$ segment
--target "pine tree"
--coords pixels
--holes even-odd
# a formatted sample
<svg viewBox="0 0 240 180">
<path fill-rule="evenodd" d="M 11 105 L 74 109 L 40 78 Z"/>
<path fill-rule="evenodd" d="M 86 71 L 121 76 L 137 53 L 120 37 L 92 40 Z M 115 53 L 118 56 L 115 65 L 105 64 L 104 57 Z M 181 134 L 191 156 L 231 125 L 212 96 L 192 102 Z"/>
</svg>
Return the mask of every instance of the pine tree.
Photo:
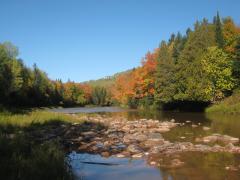
<svg viewBox="0 0 240 180">
<path fill-rule="evenodd" d="M 187 36 L 182 36 L 178 31 L 178 33 L 174 41 L 174 43 L 172 52 L 172 56 L 176 65 L 177 61 L 178 63 L 179 56 L 184 47 L 185 44 L 187 40 Z"/>
<path fill-rule="evenodd" d="M 158 61 L 156 72 L 155 88 L 155 92 L 154 96 L 155 100 L 155 103 L 159 105 L 162 103 L 164 103 L 169 102 L 173 100 L 172 98 L 175 92 L 174 83 L 173 84 L 174 78 L 174 70 L 175 66 L 173 58 L 165 41 L 162 41 L 161 45 L 160 46 Z"/>
<path fill-rule="evenodd" d="M 233 62 L 233 77 L 235 78 L 237 87 L 240 87 L 240 34 L 236 41 L 235 50 L 234 57 L 235 55 L 235 60 Z"/>
<path fill-rule="evenodd" d="M 240 34 L 237 38 L 235 49 L 235 54 L 236 60 L 240 62 Z"/>
<path fill-rule="evenodd" d="M 190 33 L 186 43 L 180 55 L 178 62 L 176 66 L 175 80 L 176 84 L 176 92 L 173 99 L 183 101 L 181 100 L 194 101 L 205 101 L 206 99 L 204 92 L 200 91 L 205 88 L 204 87 L 208 86 L 208 82 L 205 77 L 200 68 L 200 64 L 199 59 L 206 50 L 210 47 L 215 45 L 214 30 L 210 24 L 209 25 L 205 19 L 202 23 L 196 21 L 195 27 L 195 31 Z"/>
<path fill-rule="evenodd" d="M 216 42 L 219 48 L 223 48 L 224 46 L 224 39 L 222 29 L 222 25 L 219 14 L 217 11 L 217 15 L 215 19 L 214 17 L 215 32 L 215 34 Z"/>
<path fill-rule="evenodd" d="M 174 43 L 175 38 L 176 38 L 174 33 L 172 33 L 170 38 L 168 42 L 169 46 L 173 41 Z"/>
</svg>

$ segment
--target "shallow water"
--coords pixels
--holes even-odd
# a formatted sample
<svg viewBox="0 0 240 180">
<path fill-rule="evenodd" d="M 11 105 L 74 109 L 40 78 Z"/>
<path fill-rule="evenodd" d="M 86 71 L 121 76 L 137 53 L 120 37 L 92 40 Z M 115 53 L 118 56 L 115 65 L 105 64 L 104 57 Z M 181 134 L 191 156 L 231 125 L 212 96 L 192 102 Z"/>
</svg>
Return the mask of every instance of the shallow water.
<svg viewBox="0 0 240 180">
<path fill-rule="evenodd" d="M 150 179 L 148 180 L 155 179 L 194 179 L 198 180 L 205 179 L 223 180 L 228 179 L 240 179 L 240 155 L 225 153 L 202 153 L 198 152 L 177 154 L 164 157 L 156 157 L 156 160 L 161 163 L 158 168 L 149 166 L 145 159 L 135 160 L 124 158 L 122 159 L 113 157 L 107 158 L 103 158 L 99 155 L 81 154 L 77 154 L 74 152 L 68 156 L 70 156 L 71 162 L 75 175 L 80 179 L 86 179 L 97 180 L 102 179 L 106 180 L 111 179 L 137 179 L 141 180 Z M 218 114 L 206 115 L 202 113 L 190 113 L 168 112 L 144 111 L 128 111 L 124 109 L 120 109 L 116 107 L 107 109 L 110 111 L 106 111 L 106 108 L 102 109 L 95 108 L 91 110 L 87 109 L 87 113 L 90 111 L 98 115 L 109 117 L 124 117 L 130 120 L 141 119 L 139 118 L 155 119 L 162 121 L 167 121 L 173 119 L 186 125 L 174 128 L 169 132 L 163 134 L 164 138 L 172 142 L 180 142 L 180 141 L 196 143 L 195 138 L 204 136 L 215 133 L 228 135 L 240 138 L 240 116 L 226 115 Z M 171 160 L 177 158 L 184 162 L 184 166 L 177 168 L 169 168 L 166 166 Z M 118 165 L 109 166 L 103 165 L 82 163 L 83 159 L 88 162 L 109 163 L 120 164 Z M 204 131 L 202 127 L 210 127 L 210 131 Z M 74 109 L 75 112 L 71 111 L 73 113 L 78 113 L 80 109 Z M 234 167 L 233 170 L 228 170 L 230 167 Z M 92 116 L 92 114 L 86 114 L 88 116 Z M 192 127 L 192 125 L 197 125 L 197 127 Z M 67 112 L 65 110 L 61 112 Z M 81 108 L 82 113 L 83 109 Z"/>
<path fill-rule="evenodd" d="M 128 110 L 118 107 L 75 107 L 73 108 L 57 108 L 51 109 L 51 111 L 58 112 L 73 114 L 78 113 L 93 113 L 110 112 L 121 112 L 126 111 Z"/>
<path fill-rule="evenodd" d="M 130 180 L 149 179 L 156 180 L 160 178 L 161 176 L 161 172 L 154 168 L 148 167 L 143 159 L 139 160 L 132 160 L 125 158 L 116 158 L 112 157 L 108 158 L 104 158 L 99 155 L 81 154 L 77 154 L 73 152 L 73 153 L 68 156 L 71 158 L 71 163 L 74 168 L 75 176 L 76 174 L 77 179 L 82 180 L 82 179 L 91 180 L 100 179 L 104 180 L 106 179 L 123 180 L 132 179 Z M 107 163 L 112 164 L 114 165 L 91 164 L 91 162 L 94 163 L 98 162 L 99 163 Z"/>
</svg>

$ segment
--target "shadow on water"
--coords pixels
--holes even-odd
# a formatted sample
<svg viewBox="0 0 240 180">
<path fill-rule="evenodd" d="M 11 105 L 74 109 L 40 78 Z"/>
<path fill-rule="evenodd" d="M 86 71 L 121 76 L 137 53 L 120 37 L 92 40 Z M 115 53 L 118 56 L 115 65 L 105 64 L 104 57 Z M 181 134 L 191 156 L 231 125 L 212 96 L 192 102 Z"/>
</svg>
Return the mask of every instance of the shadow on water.
<svg viewBox="0 0 240 180">
<path fill-rule="evenodd" d="M 177 111 L 184 112 L 204 112 L 205 108 L 211 104 L 209 102 L 195 101 L 174 101 L 176 102 L 167 103 L 163 105 L 162 104 L 162 109 L 165 110 Z"/>
</svg>

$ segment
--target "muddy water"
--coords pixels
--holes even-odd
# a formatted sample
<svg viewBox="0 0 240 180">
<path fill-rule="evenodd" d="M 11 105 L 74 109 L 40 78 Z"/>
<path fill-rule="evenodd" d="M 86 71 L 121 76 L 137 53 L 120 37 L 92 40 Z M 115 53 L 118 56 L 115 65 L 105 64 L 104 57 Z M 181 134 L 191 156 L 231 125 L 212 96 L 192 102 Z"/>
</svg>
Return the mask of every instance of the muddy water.
<svg viewBox="0 0 240 180">
<path fill-rule="evenodd" d="M 132 159 L 111 157 L 109 158 L 104 158 L 98 155 L 82 154 L 77 154 L 73 152 L 70 156 L 72 166 L 75 174 L 78 179 L 88 179 L 95 180 L 102 179 L 106 180 L 111 179 L 136 179 L 143 180 L 147 179 L 151 180 L 158 179 L 181 179 L 192 180 L 211 179 L 215 180 L 236 179 L 240 179 L 240 155 L 225 153 L 203 153 L 197 152 L 176 154 L 163 157 L 156 157 L 155 161 L 159 162 L 159 167 L 154 167 L 150 166 L 145 159 Z M 224 134 L 240 138 L 240 116 L 224 115 L 218 114 L 206 115 L 198 113 L 188 113 L 145 111 L 129 111 L 116 108 L 112 109 L 110 107 L 110 111 L 106 111 L 106 109 L 92 109 L 87 111 L 87 116 L 92 116 L 99 115 L 109 117 L 125 117 L 131 120 L 143 118 L 152 119 L 157 119 L 160 121 L 164 121 L 174 119 L 178 122 L 185 124 L 172 129 L 171 131 L 163 134 L 164 138 L 172 142 L 191 142 L 196 143 L 194 139 L 215 133 Z M 177 168 L 173 168 L 166 166 L 172 159 L 179 159 L 185 164 L 182 166 Z M 209 127 L 210 129 L 206 131 L 203 127 Z M 75 112 L 79 114 L 79 109 Z M 81 114 L 83 110 L 81 107 Z M 71 113 L 75 113 L 72 110 Z"/>
</svg>

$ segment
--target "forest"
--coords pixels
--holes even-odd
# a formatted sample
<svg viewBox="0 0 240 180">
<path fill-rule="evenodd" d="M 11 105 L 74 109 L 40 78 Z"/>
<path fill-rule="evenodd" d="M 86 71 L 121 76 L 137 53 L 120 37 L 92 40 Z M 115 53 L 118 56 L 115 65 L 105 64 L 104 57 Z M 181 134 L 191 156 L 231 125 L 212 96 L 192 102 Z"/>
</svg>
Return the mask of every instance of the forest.
<svg viewBox="0 0 240 180">
<path fill-rule="evenodd" d="M 198 109 L 200 109 L 210 104 L 215 104 L 230 96 L 234 93 L 238 93 L 238 89 L 240 85 L 240 27 L 235 24 L 231 17 L 221 18 L 218 13 L 211 22 L 205 18 L 201 21 L 196 21 L 193 29 L 188 28 L 185 34 L 177 33 L 171 35 L 168 41 L 162 41 L 159 46 L 152 52 L 148 52 L 142 60 L 140 66 L 126 72 L 117 74 L 113 78 L 109 77 L 106 81 L 102 78 L 96 86 L 92 81 L 83 83 L 77 83 L 70 81 L 64 83 L 60 80 L 51 80 L 46 73 L 39 69 L 35 63 L 32 68 L 27 67 L 22 60 L 18 58 L 18 48 L 10 42 L 4 42 L 0 44 L 0 101 L 3 106 L 16 106 L 29 107 L 52 106 L 82 106 L 90 104 L 101 105 L 109 105 L 116 104 L 133 108 L 142 107 L 151 107 L 171 109 L 182 107 L 186 104 L 191 106 L 196 104 Z"/>
</svg>

